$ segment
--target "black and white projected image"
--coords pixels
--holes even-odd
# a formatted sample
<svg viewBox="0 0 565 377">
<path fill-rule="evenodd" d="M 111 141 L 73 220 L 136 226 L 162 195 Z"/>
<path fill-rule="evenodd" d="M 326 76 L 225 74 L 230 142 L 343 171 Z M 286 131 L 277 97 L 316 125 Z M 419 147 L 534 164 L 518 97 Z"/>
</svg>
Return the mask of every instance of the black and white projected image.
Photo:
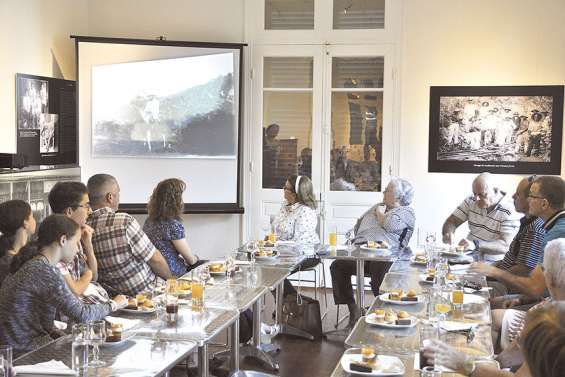
<svg viewBox="0 0 565 377">
<path fill-rule="evenodd" d="M 40 153 L 54 153 L 58 152 L 58 133 L 57 135 L 58 127 L 58 114 L 42 114 L 42 118 L 40 132 Z"/>
<path fill-rule="evenodd" d="M 550 162 L 551 154 L 553 98 L 549 96 L 442 96 L 439 102 L 439 136 L 437 154 L 437 160 L 450 161 L 503 161 L 526 162 Z"/>
<path fill-rule="evenodd" d="M 18 106 L 17 111 L 19 129 L 41 129 L 43 121 L 48 112 L 48 82 L 44 80 L 19 77 L 17 78 L 18 92 L 20 97 L 17 102 Z"/>
<path fill-rule="evenodd" d="M 190 158 L 236 158 L 237 148 L 237 107 L 234 100 L 234 53 L 217 54 L 94 66 L 92 68 L 92 154 L 97 157 Z"/>
</svg>

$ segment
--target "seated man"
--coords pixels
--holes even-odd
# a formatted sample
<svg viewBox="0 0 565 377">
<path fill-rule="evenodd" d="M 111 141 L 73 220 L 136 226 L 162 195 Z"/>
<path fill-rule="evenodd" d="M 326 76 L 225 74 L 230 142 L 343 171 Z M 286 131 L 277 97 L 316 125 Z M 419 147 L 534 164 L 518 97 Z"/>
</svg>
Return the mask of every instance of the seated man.
<svg viewBox="0 0 565 377">
<path fill-rule="evenodd" d="M 492 279 L 497 270 L 501 269 L 520 276 L 526 276 L 541 262 L 543 238 L 545 234 L 543 227 L 543 219 L 529 214 L 528 197 L 530 189 L 536 176 L 531 176 L 520 181 L 513 196 L 516 211 L 525 215 L 520 221 L 520 227 L 518 232 L 512 242 L 508 251 L 505 255 L 503 260 L 496 262 L 493 266 L 486 263 L 476 263 L 471 267 L 476 271 Z M 512 287 L 507 287 L 501 282 L 494 281 L 488 283 L 495 288 L 495 292 L 494 296 L 504 295 L 508 293 L 513 293 Z"/>
<path fill-rule="evenodd" d="M 120 187 L 113 176 L 105 174 L 96 174 L 89 179 L 87 184 L 91 205 L 93 212 L 87 222 L 94 230 L 92 242 L 98 262 L 98 280 L 112 295 L 117 292 L 133 296 L 145 290 L 152 289 L 158 277 L 165 279 L 172 277 L 169 267 L 160 252 L 155 248 L 138 223 L 133 217 L 125 213 L 118 213 Z"/>
<path fill-rule="evenodd" d="M 536 179 L 531 186 L 528 198 L 529 214 L 535 216 L 540 217 L 544 222 L 545 234 L 542 245 L 542 249 L 550 241 L 559 238 L 565 238 L 565 179 L 555 176 L 543 176 Z M 516 275 L 501 269 L 492 270 L 490 275 L 494 278 L 512 287 L 519 292 L 527 296 L 534 297 L 539 297 L 543 295 L 547 287 L 541 265 L 543 261 L 543 252 L 539 263 L 527 278 Z"/>
<path fill-rule="evenodd" d="M 354 228 L 355 236 L 353 240 L 353 244 L 360 244 L 369 241 L 386 241 L 394 249 L 401 249 L 407 245 L 413 230 L 415 222 L 414 210 L 410 207 L 413 197 L 413 187 L 409 182 L 403 179 L 393 179 L 385 188 L 383 202 L 371 207 L 357 222 Z M 353 325 L 361 314 L 359 309 L 354 300 L 351 281 L 351 276 L 356 275 L 356 265 L 355 261 L 336 260 L 330 266 L 333 288 L 334 299 L 336 304 L 347 304 L 350 314 L 349 325 Z M 379 294 L 379 288 L 385 275 L 388 271 L 392 263 L 386 262 L 365 262 L 365 270 L 371 278 L 371 288 L 375 296 Z M 384 205 L 384 211 L 380 207 Z"/>
<path fill-rule="evenodd" d="M 444 243 L 452 243 L 455 229 L 465 222 L 468 222 L 470 232 L 466 239 L 462 239 L 458 244 L 467 247 L 473 247 L 483 253 L 488 254 L 484 259 L 492 261 L 502 259 L 502 254 L 506 253 L 512 240 L 518 229 L 518 216 L 515 212 L 512 204 L 506 197 L 506 193 L 493 186 L 491 174 L 483 173 L 476 177 L 472 184 L 473 196 L 466 198 L 447 219 L 443 225 L 442 231 Z"/>
</svg>

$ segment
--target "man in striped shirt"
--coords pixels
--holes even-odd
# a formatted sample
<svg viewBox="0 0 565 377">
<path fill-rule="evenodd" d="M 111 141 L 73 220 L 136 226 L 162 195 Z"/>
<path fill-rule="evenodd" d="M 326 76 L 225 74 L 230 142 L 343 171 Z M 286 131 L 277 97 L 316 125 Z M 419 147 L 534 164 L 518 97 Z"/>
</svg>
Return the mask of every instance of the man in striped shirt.
<svg viewBox="0 0 565 377">
<path fill-rule="evenodd" d="M 531 176 L 520 181 L 513 196 L 516 211 L 525 215 L 520 221 L 520 227 L 516 236 L 513 240 L 510 246 L 509 251 L 505 254 L 504 259 L 492 265 L 480 262 L 472 264 L 471 269 L 492 279 L 496 274 L 498 269 L 504 270 L 510 273 L 522 276 L 527 276 L 541 261 L 543 249 L 542 246 L 545 233 L 543 219 L 529 214 L 528 198 L 529 192 L 535 176 Z M 510 293 L 514 291 L 502 283 L 496 282 L 492 282 L 488 284 L 495 287 L 497 296 Z"/>
<path fill-rule="evenodd" d="M 500 260 L 507 251 L 511 242 L 518 230 L 519 224 L 519 216 L 514 210 L 514 206 L 506 197 L 506 193 L 494 186 L 491 175 L 487 173 L 483 173 L 476 177 L 472 184 L 473 196 L 466 198 L 455 210 L 444 223 L 442 230 L 443 242 L 452 244 L 455 229 L 465 222 L 468 222 L 470 232 L 466 238 L 459 241 L 458 245 L 463 246 L 468 249 L 475 249 L 485 254 L 485 259 L 491 261 Z"/>
</svg>

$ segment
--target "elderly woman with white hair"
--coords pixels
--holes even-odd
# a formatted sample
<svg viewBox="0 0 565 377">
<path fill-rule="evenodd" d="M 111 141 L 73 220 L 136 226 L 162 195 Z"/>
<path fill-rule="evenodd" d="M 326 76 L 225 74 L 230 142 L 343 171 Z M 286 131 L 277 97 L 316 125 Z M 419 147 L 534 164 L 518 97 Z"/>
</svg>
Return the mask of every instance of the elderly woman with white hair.
<svg viewBox="0 0 565 377">
<path fill-rule="evenodd" d="M 413 186 L 405 179 L 396 178 L 390 181 L 383 194 L 383 202 L 373 206 L 359 218 L 353 230 L 354 234 L 352 241 L 355 244 L 361 244 L 370 241 L 386 241 L 393 250 L 401 251 L 408 243 L 413 231 L 415 222 L 415 211 L 410 207 L 414 194 Z M 353 325 L 361 313 L 354 300 L 351 278 L 356 272 L 356 263 L 352 261 L 337 260 L 332 263 L 330 269 L 332 278 L 334 299 L 336 304 L 346 304 L 350 312 L 349 324 Z M 379 288 L 385 275 L 389 269 L 392 263 L 382 262 L 365 262 L 365 271 L 371 278 L 371 286 L 374 296 L 379 295 Z"/>
</svg>

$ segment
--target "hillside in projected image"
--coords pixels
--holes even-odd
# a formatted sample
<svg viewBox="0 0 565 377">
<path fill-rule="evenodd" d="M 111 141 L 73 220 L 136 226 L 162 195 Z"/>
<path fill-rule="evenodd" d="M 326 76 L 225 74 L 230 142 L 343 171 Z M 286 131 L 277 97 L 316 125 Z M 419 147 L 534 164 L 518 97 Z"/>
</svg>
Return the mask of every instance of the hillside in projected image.
<svg viewBox="0 0 565 377">
<path fill-rule="evenodd" d="M 92 70 L 92 155 L 101 157 L 188 158 L 235 158 L 237 146 L 237 107 L 234 101 L 234 66 L 233 53 L 219 54 L 94 66 Z"/>
</svg>

